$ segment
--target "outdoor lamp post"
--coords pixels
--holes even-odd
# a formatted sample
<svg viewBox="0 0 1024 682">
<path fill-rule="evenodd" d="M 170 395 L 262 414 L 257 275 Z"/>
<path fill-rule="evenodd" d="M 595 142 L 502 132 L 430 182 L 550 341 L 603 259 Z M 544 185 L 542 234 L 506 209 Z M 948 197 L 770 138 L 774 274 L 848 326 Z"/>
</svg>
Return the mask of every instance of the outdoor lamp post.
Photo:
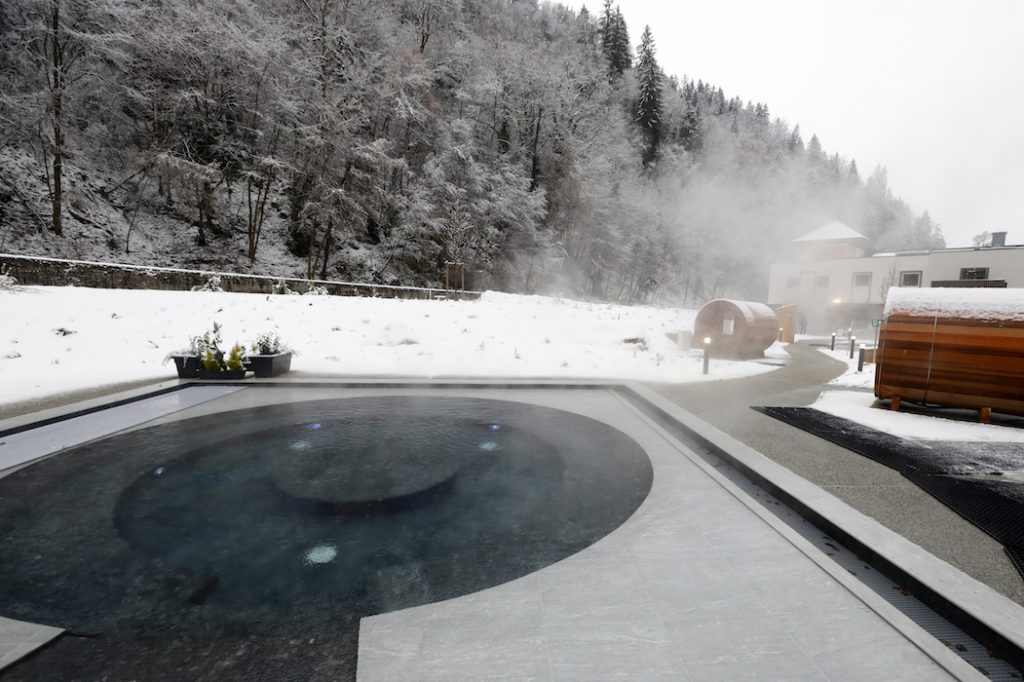
<svg viewBox="0 0 1024 682">
<path fill-rule="evenodd" d="M 851 335 L 850 339 L 849 354 L 849 359 L 853 359 L 854 354 L 854 350 L 856 342 L 856 336 Z"/>
<path fill-rule="evenodd" d="M 703 367 L 703 374 L 706 375 L 709 373 L 709 363 L 710 351 L 711 337 L 704 337 L 703 342 L 704 346 Z"/>
<path fill-rule="evenodd" d="M 836 334 L 834 331 L 831 335 L 831 345 L 830 349 L 831 351 L 835 351 Z"/>
<path fill-rule="evenodd" d="M 859 348 L 858 365 L 857 371 L 862 373 L 865 360 L 865 352 L 866 348 L 865 344 L 860 344 Z"/>
</svg>

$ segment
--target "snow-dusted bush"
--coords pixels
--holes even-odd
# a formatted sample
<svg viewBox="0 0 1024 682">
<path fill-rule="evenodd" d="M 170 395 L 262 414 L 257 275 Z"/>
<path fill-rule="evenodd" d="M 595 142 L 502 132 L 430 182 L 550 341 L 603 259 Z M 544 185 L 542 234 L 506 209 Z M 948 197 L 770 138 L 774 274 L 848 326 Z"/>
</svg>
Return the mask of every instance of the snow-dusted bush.
<svg viewBox="0 0 1024 682">
<path fill-rule="evenodd" d="M 307 289 L 304 295 L 313 295 L 324 296 L 329 295 L 328 290 L 324 287 L 319 285 L 315 285 L 311 282 L 309 282 Z"/>
<path fill-rule="evenodd" d="M 221 325 L 214 320 L 212 329 L 201 335 L 190 337 L 188 346 L 183 349 L 172 351 L 164 358 L 164 363 L 176 356 L 194 356 L 205 359 L 208 354 L 212 354 L 215 358 L 223 357 L 223 352 L 218 348 L 222 341 L 221 332 Z"/>
<path fill-rule="evenodd" d="M 17 281 L 9 272 L 5 267 L 4 269 L 0 269 L 0 290 L 12 291 L 17 288 Z"/>
<path fill-rule="evenodd" d="M 196 355 L 201 358 L 203 370 L 209 372 L 226 371 L 236 371 L 244 369 L 246 357 L 244 348 L 236 342 L 227 354 L 219 348 L 221 342 L 220 325 L 215 321 L 212 330 L 201 336 L 191 337 L 189 354 Z"/>
<path fill-rule="evenodd" d="M 251 346 L 252 352 L 258 355 L 272 355 L 289 351 L 288 347 L 282 342 L 276 332 L 266 332 L 258 336 Z"/>
<path fill-rule="evenodd" d="M 191 291 L 217 292 L 221 292 L 225 291 L 221 287 L 221 276 L 212 274 L 207 276 L 206 281 L 202 284 L 191 287 Z"/>
<path fill-rule="evenodd" d="M 279 278 L 272 286 L 272 294 L 279 295 L 297 295 L 298 292 L 291 290 L 283 278 Z"/>
</svg>

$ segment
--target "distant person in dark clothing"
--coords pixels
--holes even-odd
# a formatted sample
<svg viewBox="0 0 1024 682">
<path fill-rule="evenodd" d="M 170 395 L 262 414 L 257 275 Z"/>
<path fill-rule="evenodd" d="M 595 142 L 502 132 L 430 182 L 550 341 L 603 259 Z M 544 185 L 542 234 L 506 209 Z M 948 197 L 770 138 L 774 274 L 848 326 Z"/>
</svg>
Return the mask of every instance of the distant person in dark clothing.
<svg viewBox="0 0 1024 682">
<path fill-rule="evenodd" d="M 803 335 L 807 333 L 807 319 L 804 314 L 799 314 L 799 333 Z"/>
</svg>

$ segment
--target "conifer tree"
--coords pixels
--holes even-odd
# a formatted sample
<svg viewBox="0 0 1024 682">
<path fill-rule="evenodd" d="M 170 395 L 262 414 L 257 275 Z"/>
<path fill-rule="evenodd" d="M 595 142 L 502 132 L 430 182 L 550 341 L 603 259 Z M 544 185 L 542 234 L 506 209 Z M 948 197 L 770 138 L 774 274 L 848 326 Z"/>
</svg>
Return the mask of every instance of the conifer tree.
<svg viewBox="0 0 1024 682">
<path fill-rule="evenodd" d="M 848 183 L 851 185 L 858 186 L 861 184 L 861 180 L 855 158 L 850 163 L 847 174 Z M 926 211 L 924 215 L 928 215 Z"/>
<path fill-rule="evenodd" d="M 793 154 L 804 151 L 804 143 L 800 131 L 800 126 L 796 125 L 794 128 L 787 144 L 788 150 Z"/>
<path fill-rule="evenodd" d="M 607 62 L 610 74 L 615 77 L 621 77 L 626 69 L 631 67 L 630 47 L 627 27 L 620 10 L 617 6 L 613 9 L 610 0 L 606 0 L 599 23 L 601 49 Z"/>
<path fill-rule="evenodd" d="M 611 66 L 615 73 L 621 76 L 624 72 L 632 66 L 631 51 L 630 40 L 626 23 L 619 7 L 616 5 L 615 14 L 615 30 L 613 34 L 613 60 Z"/>
<path fill-rule="evenodd" d="M 808 156 L 812 163 L 822 163 L 824 160 L 824 153 L 820 142 L 816 134 L 813 135 L 807 148 Z"/>
<path fill-rule="evenodd" d="M 662 74 L 655 58 L 655 47 L 650 27 L 646 25 L 638 51 L 637 75 L 639 84 L 639 98 L 635 113 L 635 121 L 640 128 L 644 141 L 642 156 L 643 165 L 646 166 L 656 159 L 661 136 L 662 114 Z"/>
</svg>

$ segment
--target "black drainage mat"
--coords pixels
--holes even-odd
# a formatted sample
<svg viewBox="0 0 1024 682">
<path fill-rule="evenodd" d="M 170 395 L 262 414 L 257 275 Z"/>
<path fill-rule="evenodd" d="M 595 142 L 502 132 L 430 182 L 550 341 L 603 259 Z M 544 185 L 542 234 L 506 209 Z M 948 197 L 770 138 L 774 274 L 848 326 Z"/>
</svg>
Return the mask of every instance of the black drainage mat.
<svg viewBox="0 0 1024 682">
<path fill-rule="evenodd" d="M 1024 484 L 929 474 L 910 470 L 901 473 L 909 479 L 999 541 L 1006 545 L 1024 548 Z"/>
<path fill-rule="evenodd" d="M 1003 548 L 1019 572 L 1024 576 L 1024 548 L 1007 546 Z"/>
<path fill-rule="evenodd" d="M 973 477 L 997 474 L 1003 471 L 1021 469 L 1024 464 L 1024 445 L 1013 443 L 971 443 L 955 441 L 918 441 L 900 438 L 812 408 L 802 407 L 771 407 L 755 406 L 754 409 L 895 469 L 956 512 L 1003 544 L 1008 555 L 1020 573 L 1024 577 L 1024 484 Z"/>
<path fill-rule="evenodd" d="M 928 465 L 924 454 L 927 450 L 911 442 L 907 442 L 901 447 L 893 447 L 893 441 L 900 440 L 888 434 L 864 427 L 858 423 L 807 407 L 785 407 L 753 406 L 753 409 L 844 447 L 890 467 L 901 471 L 919 464 Z M 943 469 L 931 467 L 925 469 L 939 473 L 944 473 Z"/>
</svg>

